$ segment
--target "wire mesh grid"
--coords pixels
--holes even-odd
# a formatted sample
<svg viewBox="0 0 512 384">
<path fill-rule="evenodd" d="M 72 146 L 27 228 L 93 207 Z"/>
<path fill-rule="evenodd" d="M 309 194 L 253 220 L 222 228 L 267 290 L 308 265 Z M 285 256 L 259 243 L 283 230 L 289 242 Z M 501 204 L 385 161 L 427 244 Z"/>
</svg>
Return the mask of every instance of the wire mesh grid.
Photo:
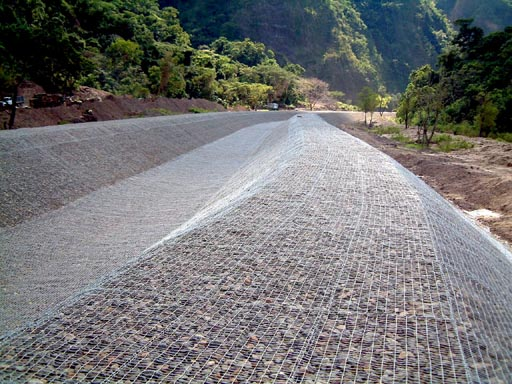
<svg viewBox="0 0 512 384">
<path fill-rule="evenodd" d="M 290 383 L 338 383 L 509 382 L 511 377 L 511 316 L 510 283 L 504 280 L 512 270 L 504 252 L 424 184 L 378 151 L 331 127 L 313 114 L 291 119 L 282 164 L 262 185 L 223 213 L 154 249 L 150 256 L 133 265 L 46 320 L 2 340 L 1 348 L 0 379 L 9 382 L 61 382 Z"/>
<path fill-rule="evenodd" d="M 199 145 L 195 136 L 206 135 L 210 141 L 232 130 L 237 131 L 191 151 L 161 165 L 123 180 L 111 186 L 101 188 L 65 206 L 10 228 L 0 228 L 0 335 L 32 320 L 101 277 L 117 269 L 187 221 L 212 198 L 209 210 L 203 210 L 203 217 L 229 203 L 220 190 L 227 182 L 231 196 L 239 199 L 241 188 L 264 176 L 265 167 L 259 167 L 259 173 L 243 171 L 239 186 L 230 177 L 255 156 L 271 165 L 273 145 L 264 145 L 264 151 L 259 149 L 269 134 L 276 143 L 281 132 L 287 133 L 286 127 L 277 129 L 278 122 L 253 124 L 270 119 L 269 113 L 233 116 L 223 114 L 208 121 L 198 118 L 189 119 L 187 125 L 181 116 L 167 120 L 153 119 L 119 124 L 102 123 L 106 132 L 121 132 L 103 137 L 103 149 L 108 148 L 109 156 L 116 158 L 117 167 L 105 168 L 97 164 L 111 164 L 96 151 L 94 142 L 69 140 L 74 146 L 56 140 L 55 145 L 45 148 L 46 153 L 59 151 L 60 155 L 54 163 L 63 164 L 67 175 L 74 175 L 68 180 L 64 177 L 66 188 L 60 188 L 50 176 L 41 185 L 41 180 L 53 168 L 46 162 L 35 164 L 29 160 L 34 149 L 27 149 L 25 163 L 17 164 L 16 157 L 4 156 L 0 169 L 9 168 L 18 181 L 11 184 L 8 177 L 0 182 L 0 190 L 10 190 L 0 200 L 0 212 L 9 215 L 10 209 L 3 204 L 5 200 L 23 212 L 27 211 L 26 201 L 36 200 L 40 203 L 67 194 L 67 188 L 84 192 L 82 186 L 94 187 L 94 183 L 76 183 L 75 177 L 83 179 L 93 174 L 101 181 L 104 174 L 126 174 L 134 171 L 148 161 L 142 152 L 149 141 L 154 143 L 156 153 L 173 144 L 166 156 L 172 158 L 187 149 Z M 132 162 L 123 162 L 127 140 L 119 137 L 134 130 L 133 125 L 153 140 L 142 140 L 131 135 Z M 80 131 L 74 126 L 63 131 L 76 135 Z M 84 127 L 89 136 L 94 137 L 94 127 Z M 13 148 L 24 147 L 23 142 L 14 141 Z M 45 134 L 61 133 L 61 126 Z M 158 132 L 165 121 L 168 125 L 165 132 Z M 17 190 L 19 184 L 27 183 L 30 187 Z M 56 285 L 55 269 L 61 271 Z M 40 135 L 39 130 L 27 130 L 36 136 Z M 9 131 L 0 133 L 0 145 L 5 135 Z M 28 175 L 24 170 L 28 164 L 32 172 Z M 222 129 L 213 134 L 217 125 L 222 125 Z M 99 158 L 90 163 L 90 156 Z M 82 170 L 90 167 L 85 176 Z M 194 220 L 202 220 L 199 214 Z M 89 155 L 82 159 L 83 152 Z"/>
</svg>

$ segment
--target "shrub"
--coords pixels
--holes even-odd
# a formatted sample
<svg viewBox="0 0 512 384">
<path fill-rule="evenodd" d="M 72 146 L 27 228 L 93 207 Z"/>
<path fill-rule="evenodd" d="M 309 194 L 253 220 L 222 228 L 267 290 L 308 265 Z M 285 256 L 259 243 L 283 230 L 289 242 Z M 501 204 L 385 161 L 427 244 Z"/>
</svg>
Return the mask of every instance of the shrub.
<svg viewBox="0 0 512 384">
<path fill-rule="evenodd" d="M 512 143 L 512 133 L 508 132 L 504 133 L 499 133 L 496 135 L 496 139 L 499 141 L 502 141 Z"/>
<path fill-rule="evenodd" d="M 450 136 L 446 135 L 449 139 L 442 138 L 444 139 L 440 141 L 439 140 L 437 150 L 441 151 L 442 152 L 449 152 L 464 149 L 469 149 L 475 147 L 472 143 L 459 138 L 455 138 L 455 139 Z"/>
<path fill-rule="evenodd" d="M 341 102 L 336 102 L 336 106 L 337 110 L 346 111 L 358 111 L 359 109 L 358 107 L 347 103 Z"/>
<path fill-rule="evenodd" d="M 453 140 L 452 136 L 451 136 L 447 134 L 437 134 L 433 136 L 431 143 L 436 144 L 438 144 L 452 141 Z"/>
<path fill-rule="evenodd" d="M 422 144 L 413 142 L 411 142 L 407 144 L 406 143 L 405 147 L 411 149 L 420 150 L 424 148 L 424 146 Z"/>
<path fill-rule="evenodd" d="M 174 112 L 168 109 L 164 108 L 150 108 L 145 111 L 145 115 L 148 116 L 162 116 L 173 115 L 178 114 L 178 112 Z"/>
<path fill-rule="evenodd" d="M 396 141 L 401 142 L 399 143 L 409 144 L 414 142 L 410 137 L 406 136 L 401 133 L 395 133 L 391 138 Z"/>
<path fill-rule="evenodd" d="M 459 135 L 469 137 L 478 137 L 479 131 L 477 127 L 470 123 L 465 121 L 457 124 L 452 123 L 440 126 L 440 131 L 444 132 L 448 132 L 455 135 Z"/>
</svg>

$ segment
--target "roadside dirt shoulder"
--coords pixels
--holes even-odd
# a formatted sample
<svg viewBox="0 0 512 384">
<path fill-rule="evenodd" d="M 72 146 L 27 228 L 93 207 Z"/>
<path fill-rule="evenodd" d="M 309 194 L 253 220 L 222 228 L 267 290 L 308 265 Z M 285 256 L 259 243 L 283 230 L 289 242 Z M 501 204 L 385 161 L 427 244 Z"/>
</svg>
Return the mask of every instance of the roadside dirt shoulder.
<svg viewBox="0 0 512 384">
<path fill-rule="evenodd" d="M 340 124 L 335 114 L 326 114 L 322 116 L 330 123 L 386 153 L 421 178 L 439 193 L 463 210 L 469 212 L 480 210 L 487 210 L 492 212 L 482 211 L 475 219 L 482 225 L 490 229 L 492 233 L 509 244 L 512 244 L 512 144 L 479 138 L 466 138 L 475 146 L 471 149 L 461 150 L 449 153 L 442 153 L 429 150 L 421 150 L 409 149 L 394 140 L 374 134 L 364 128 L 362 115 L 355 115 L 354 123 L 350 125 Z M 378 117 L 377 124 L 389 124 L 389 120 Z"/>
</svg>

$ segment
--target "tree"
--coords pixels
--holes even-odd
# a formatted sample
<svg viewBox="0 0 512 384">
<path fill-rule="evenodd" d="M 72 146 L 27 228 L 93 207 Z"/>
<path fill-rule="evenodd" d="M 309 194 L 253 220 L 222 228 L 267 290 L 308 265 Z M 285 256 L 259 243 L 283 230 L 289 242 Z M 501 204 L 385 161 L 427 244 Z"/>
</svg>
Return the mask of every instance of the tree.
<svg viewBox="0 0 512 384">
<path fill-rule="evenodd" d="M 265 63 L 254 67 L 255 72 L 259 74 L 259 82 L 271 86 L 273 90 L 273 99 L 284 104 L 289 104 L 295 102 L 295 95 L 294 88 L 297 82 L 298 76 L 281 67 L 276 63 Z"/>
<path fill-rule="evenodd" d="M 184 47 L 190 46 L 190 37 L 183 29 L 180 24 L 178 16 L 178 12 L 175 8 L 169 7 L 164 7 L 160 12 L 156 12 L 151 19 L 152 20 L 151 27 L 156 41 L 166 42 L 175 44 Z"/>
<path fill-rule="evenodd" d="M 405 92 L 401 95 L 396 115 L 399 120 L 405 124 L 405 129 L 409 128 L 411 117 L 413 113 L 413 98 L 412 91 L 409 86 Z"/>
<path fill-rule="evenodd" d="M 298 89 L 300 93 L 304 99 L 309 109 L 312 111 L 315 107 L 317 103 L 328 96 L 329 86 L 326 82 L 316 78 L 307 78 L 303 79 L 300 79 L 298 83 Z"/>
<path fill-rule="evenodd" d="M 453 41 L 453 44 L 458 46 L 461 50 L 463 52 L 471 56 L 478 48 L 482 41 L 483 36 L 484 32 L 481 28 L 472 26 L 470 25 L 473 23 L 473 19 L 460 19 L 455 21 L 455 25 L 459 27 L 459 32 Z"/>
<path fill-rule="evenodd" d="M 358 105 L 364 113 L 365 119 L 365 126 L 372 126 L 373 122 L 373 114 L 379 103 L 378 94 L 373 91 L 370 87 L 364 87 L 358 95 Z M 368 125 L 367 118 L 367 114 L 370 113 L 370 121 Z"/>
<path fill-rule="evenodd" d="M 329 97 L 333 99 L 340 102 L 344 101 L 346 95 L 344 92 L 340 91 L 329 91 Z"/>
<path fill-rule="evenodd" d="M 145 98 L 150 95 L 149 86 L 149 81 L 147 75 L 139 68 L 134 67 L 130 67 L 127 71 L 124 72 L 125 77 L 121 78 L 116 88 L 116 93 L 124 95 L 132 95 L 138 98 Z"/>
<path fill-rule="evenodd" d="M 413 119 L 417 123 L 418 140 L 421 144 L 428 147 L 430 144 L 434 135 L 437 130 L 444 107 L 445 92 L 444 83 L 437 72 L 432 69 L 430 65 L 425 65 L 420 68 L 412 72 L 410 76 L 410 82 L 406 92 L 409 98 L 409 106 Z"/>
<path fill-rule="evenodd" d="M 292 73 L 298 76 L 302 76 L 305 72 L 305 70 L 301 65 L 297 64 L 290 63 L 286 65 L 285 65 L 284 69 L 287 71 Z"/>
<path fill-rule="evenodd" d="M 445 95 L 445 111 L 451 123 L 457 124 L 467 121 L 472 121 L 480 135 L 498 134 L 511 131 L 512 123 L 512 26 L 485 36 L 480 28 L 471 26 L 472 20 L 466 19 L 456 21 L 459 32 L 445 52 L 439 58 L 439 73 L 442 79 L 441 86 Z"/>
<path fill-rule="evenodd" d="M 491 131 L 495 128 L 496 124 L 496 119 L 498 115 L 499 111 L 497 107 L 493 103 L 486 94 L 483 100 L 482 105 L 477 108 L 477 114 L 475 118 L 475 122 L 479 130 L 479 137 L 488 136 Z"/>
<path fill-rule="evenodd" d="M 246 96 L 246 100 L 251 109 L 255 110 L 259 107 L 264 105 L 268 99 L 269 95 L 273 91 L 272 87 L 264 84 L 254 83 L 256 84 L 246 84 L 247 95 Z"/>
<path fill-rule="evenodd" d="M 2 59 L 0 66 L 0 87 L 11 93 L 13 102 L 8 127 L 13 129 L 16 112 L 15 102 L 19 84 L 25 79 L 33 80 L 43 86 L 48 92 L 66 92 L 73 88 L 75 82 L 80 76 L 86 61 L 84 54 L 85 42 L 81 36 L 81 32 L 77 25 L 72 8 L 60 0 L 37 1 L 21 0 L 5 0 L 0 3 L 0 55 Z"/>
<path fill-rule="evenodd" d="M 216 80 L 216 73 L 214 69 L 201 67 L 194 67 L 188 69 L 186 76 L 187 93 L 190 97 L 197 98 L 202 98 L 212 100 L 217 90 L 218 84 Z"/>
<path fill-rule="evenodd" d="M 179 64 L 176 58 L 172 54 L 168 54 L 160 60 L 159 65 L 153 67 L 153 93 L 169 97 L 175 97 L 177 98 L 186 96 L 186 83 L 184 75 L 185 74 L 185 70 L 184 66 Z"/>
<path fill-rule="evenodd" d="M 266 48 L 266 46 L 262 43 L 253 42 L 248 37 L 242 41 L 229 41 L 224 36 L 211 43 L 211 47 L 215 52 L 229 57 L 234 60 L 249 66 L 255 66 L 264 62 L 270 59 L 274 59 L 274 53 Z"/>
<path fill-rule="evenodd" d="M 139 66 L 142 61 L 143 52 L 140 46 L 136 43 L 132 41 L 121 38 L 118 38 L 107 48 L 106 53 L 107 57 L 110 58 L 112 68 L 116 70 L 125 70 L 132 66 Z"/>
<path fill-rule="evenodd" d="M 149 80 L 141 65 L 143 59 L 144 53 L 139 44 L 133 41 L 119 37 L 110 44 L 105 52 L 105 57 L 107 61 L 104 68 L 108 71 L 109 77 L 109 83 L 105 83 L 103 87 L 116 94 L 130 94 L 137 97 L 145 97 L 148 93 Z"/>
<path fill-rule="evenodd" d="M 416 101 L 414 111 L 418 126 L 418 141 L 423 145 L 428 147 L 432 140 L 434 134 L 437 130 L 443 107 L 441 92 L 439 84 L 421 87 L 416 90 Z"/>
<path fill-rule="evenodd" d="M 379 89 L 377 96 L 378 104 L 378 110 L 381 117 L 383 116 L 384 112 L 388 107 L 388 106 L 392 99 L 392 96 L 388 95 L 386 91 L 385 87 L 381 86 Z"/>
</svg>

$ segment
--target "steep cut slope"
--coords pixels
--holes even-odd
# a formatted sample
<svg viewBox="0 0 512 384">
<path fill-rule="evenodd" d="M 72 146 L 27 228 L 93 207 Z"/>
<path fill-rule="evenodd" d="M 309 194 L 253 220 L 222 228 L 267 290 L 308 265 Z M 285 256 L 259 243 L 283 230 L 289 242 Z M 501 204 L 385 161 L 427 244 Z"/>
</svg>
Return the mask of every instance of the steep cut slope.
<svg viewBox="0 0 512 384">
<path fill-rule="evenodd" d="M 212 1 L 160 0 L 161 5 L 172 5 L 180 10 L 180 18 L 186 30 L 192 34 L 194 44 L 206 44 L 223 35 L 234 40 L 247 37 L 264 43 L 273 50 L 282 62 L 290 61 L 298 63 L 305 67 L 308 75 L 319 77 L 329 82 L 332 89 L 338 89 L 354 96 L 365 83 L 376 86 L 384 83 L 390 92 L 396 92 L 405 87 L 410 70 L 426 63 L 433 63 L 445 40 L 450 28 L 446 17 L 436 8 L 434 3 L 417 0 L 407 2 L 374 0 L 366 1 L 328 0 L 314 1 L 304 0 L 283 2 L 263 0 L 248 1 L 242 0 L 232 1 L 227 5 Z"/>
</svg>

